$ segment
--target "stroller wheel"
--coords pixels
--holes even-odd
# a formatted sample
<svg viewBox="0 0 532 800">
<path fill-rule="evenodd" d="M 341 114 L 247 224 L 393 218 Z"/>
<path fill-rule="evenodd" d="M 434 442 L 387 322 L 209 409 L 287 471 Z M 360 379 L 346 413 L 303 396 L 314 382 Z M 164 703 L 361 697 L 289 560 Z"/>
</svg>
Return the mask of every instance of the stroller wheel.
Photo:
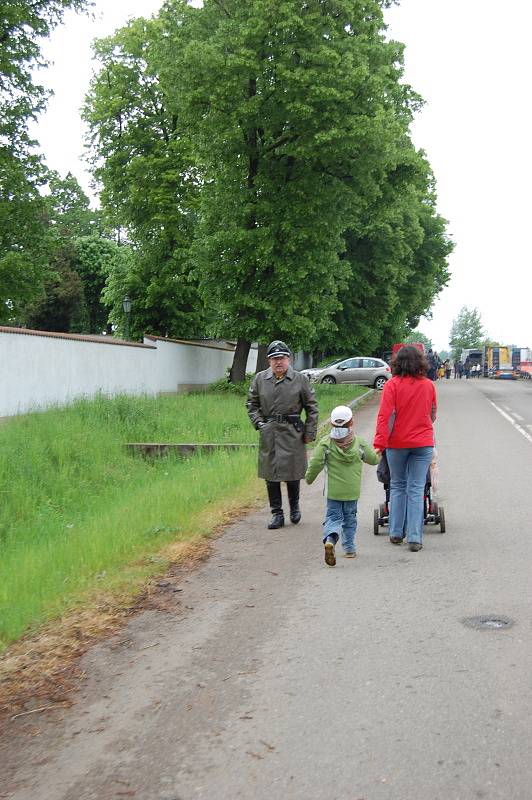
<svg viewBox="0 0 532 800">
<path fill-rule="evenodd" d="M 379 511 L 378 509 L 374 509 L 374 521 L 373 530 L 375 536 L 379 535 Z"/>
<path fill-rule="evenodd" d="M 440 531 L 441 533 L 445 533 L 446 529 L 445 520 L 445 515 L 443 507 L 442 506 L 439 510 L 439 517 Z"/>
</svg>

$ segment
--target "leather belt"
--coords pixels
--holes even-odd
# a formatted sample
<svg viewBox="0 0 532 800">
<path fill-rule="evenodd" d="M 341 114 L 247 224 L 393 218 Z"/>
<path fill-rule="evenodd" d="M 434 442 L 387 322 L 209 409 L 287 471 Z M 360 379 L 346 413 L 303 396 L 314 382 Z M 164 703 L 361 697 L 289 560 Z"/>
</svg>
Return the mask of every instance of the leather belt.
<svg viewBox="0 0 532 800">
<path fill-rule="evenodd" d="M 275 422 L 280 423 L 284 422 L 293 424 L 296 418 L 299 419 L 298 415 L 292 414 L 294 415 L 289 415 L 275 414 L 277 415 L 272 415 L 265 418 L 265 422 L 270 422 L 274 421 Z"/>
</svg>

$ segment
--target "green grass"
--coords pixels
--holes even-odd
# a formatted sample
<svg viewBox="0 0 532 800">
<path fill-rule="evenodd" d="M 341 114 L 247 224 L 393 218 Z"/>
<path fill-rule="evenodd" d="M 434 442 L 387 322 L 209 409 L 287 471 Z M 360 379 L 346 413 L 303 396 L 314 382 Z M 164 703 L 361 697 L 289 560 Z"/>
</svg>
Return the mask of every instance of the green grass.
<svg viewBox="0 0 532 800">
<path fill-rule="evenodd" d="M 174 456 L 149 461 L 129 454 L 124 447 L 125 442 L 257 442 L 257 436 L 245 414 L 244 398 L 234 393 L 205 393 L 162 398 L 99 398 L 44 412 L 15 417 L 0 428 L 0 651 L 31 627 L 63 612 L 96 588 L 110 586 L 124 568 L 144 559 L 146 573 L 162 569 L 156 555 L 169 542 L 190 540 L 205 533 L 200 526 L 200 513 L 223 503 L 226 497 L 245 499 L 255 482 L 256 451 L 216 452 L 182 461 Z M 321 419 L 325 419 L 335 405 L 348 402 L 366 389 L 350 386 L 316 386 Z"/>
</svg>

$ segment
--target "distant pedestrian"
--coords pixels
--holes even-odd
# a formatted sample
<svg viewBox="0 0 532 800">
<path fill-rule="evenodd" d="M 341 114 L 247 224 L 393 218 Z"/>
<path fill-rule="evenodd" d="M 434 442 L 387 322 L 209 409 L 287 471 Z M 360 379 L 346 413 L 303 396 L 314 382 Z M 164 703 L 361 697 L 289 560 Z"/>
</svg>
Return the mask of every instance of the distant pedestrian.
<svg viewBox="0 0 532 800">
<path fill-rule="evenodd" d="M 293 524 L 299 523 L 301 516 L 299 501 L 300 491 L 300 480 L 305 476 L 307 461 L 305 444 L 315 440 L 318 420 L 318 407 L 313 388 L 305 376 L 294 370 L 290 363 L 290 350 L 284 342 L 277 340 L 270 343 L 267 352 L 269 368 L 256 374 L 249 390 L 247 405 L 249 418 L 260 434 L 258 473 L 266 482 L 272 517 L 268 529 L 277 529 L 283 527 L 285 521 L 282 501 L 281 482 L 286 481 L 290 511 L 290 519 Z M 306 415 L 304 421 L 300 416 L 303 409 Z"/>
<path fill-rule="evenodd" d="M 437 378 L 437 358 L 435 354 L 432 349 L 429 349 L 427 356 L 428 367 L 427 376 L 430 380 L 435 381 Z"/>
<path fill-rule="evenodd" d="M 335 547 L 340 537 L 345 556 L 350 559 L 356 555 L 355 537 L 357 525 L 357 504 L 360 494 L 362 470 L 362 461 L 376 466 L 380 458 L 372 447 L 354 433 L 353 416 L 351 409 L 346 406 L 338 406 L 332 411 L 330 419 L 332 427 L 329 433 L 320 440 L 315 449 L 305 476 L 306 483 L 311 484 L 324 468 L 326 475 L 326 512 L 323 527 L 323 539 L 325 554 L 325 563 L 332 567 L 336 565 Z"/>
<path fill-rule="evenodd" d="M 467 379 L 469 379 L 472 365 L 468 355 L 464 364 L 463 370 Z"/>
<path fill-rule="evenodd" d="M 434 441 L 433 422 L 436 418 L 437 402 L 435 385 L 425 377 L 427 373 L 427 360 L 415 347 L 407 345 L 399 350 L 392 364 L 393 377 L 384 385 L 373 444 L 378 453 L 385 450 L 390 470 L 390 514 L 389 525 L 390 543 L 400 545 L 406 535 L 410 550 L 415 552 L 422 549 L 424 489 L 428 470 L 433 458 Z"/>
<path fill-rule="evenodd" d="M 445 377 L 448 381 L 449 380 L 451 376 L 451 363 L 449 359 L 444 360 L 444 365 Z"/>
</svg>

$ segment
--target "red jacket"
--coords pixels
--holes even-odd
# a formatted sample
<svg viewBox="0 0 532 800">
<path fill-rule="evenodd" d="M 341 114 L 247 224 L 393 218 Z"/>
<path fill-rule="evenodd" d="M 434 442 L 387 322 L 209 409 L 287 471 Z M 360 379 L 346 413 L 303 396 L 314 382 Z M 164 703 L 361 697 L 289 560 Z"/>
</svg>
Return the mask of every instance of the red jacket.
<svg viewBox="0 0 532 800">
<path fill-rule="evenodd" d="M 436 417 L 437 402 L 434 382 L 424 377 L 415 378 L 408 376 L 404 377 L 394 376 L 384 386 L 378 415 L 376 432 L 373 445 L 377 449 L 434 446 L 434 435 L 432 423 Z"/>
</svg>

